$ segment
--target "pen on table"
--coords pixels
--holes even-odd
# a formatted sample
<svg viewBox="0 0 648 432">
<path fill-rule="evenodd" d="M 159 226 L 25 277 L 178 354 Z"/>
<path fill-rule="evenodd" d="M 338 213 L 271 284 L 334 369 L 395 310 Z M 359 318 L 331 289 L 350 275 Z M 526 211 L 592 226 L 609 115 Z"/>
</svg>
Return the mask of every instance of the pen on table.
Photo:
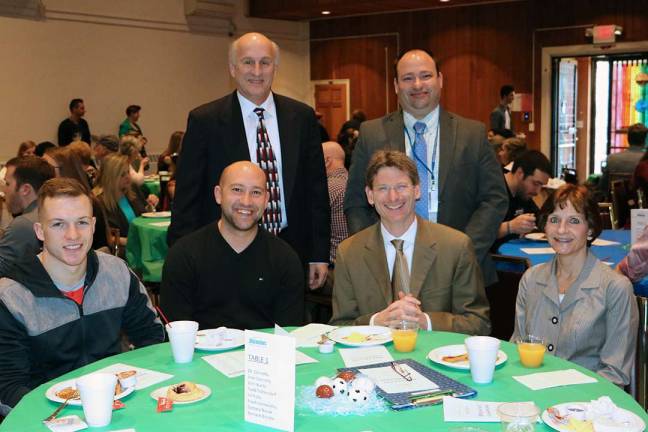
<svg viewBox="0 0 648 432">
<path fill-rule="evenodd" d="M 451 389 L 441 389 L 439 390 L 422 392 L 418 392 L 410 394 L 410 401 L 414 402 L 415 401 L 432 397 L 451 395 L 454 391 Z"/>
</svg>

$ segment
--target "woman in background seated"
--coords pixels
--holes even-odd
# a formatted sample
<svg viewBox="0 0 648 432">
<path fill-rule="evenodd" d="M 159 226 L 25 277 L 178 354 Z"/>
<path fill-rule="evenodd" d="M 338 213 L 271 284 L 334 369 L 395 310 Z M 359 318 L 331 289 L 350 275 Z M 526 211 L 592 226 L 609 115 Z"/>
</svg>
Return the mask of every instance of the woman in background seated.
<svg viewBox="0 0 648 432">
<path fill-rule="evenodd" d="M 635 355 L 638 326 L 638 310 L 630 281 L 598 260 L 589 249 L 592 242 L 600 233 L 602 228 L 598 207 L 585 187 L 568 184 L 558 189 L 547 201 L 541 210 L 537 226 L 544 231 L 556 255 L 551 261 L 534 266 L 525 272 L 520 283 L 516 304 L 515 330 L 511 340 L 514 341 L 527 335 L 533 335 L 544 339 L 549 353 L 574 362 L 597 373 L 618 385 L 629 385 Z"/>
<path fill-rule="evenodd" d="M 497 154 L 498 159 L 505 172 L 509 172 L 512 168 L 512 163 L 523 153 L 528 150 L 526 141 L 520 138 L 508 138 L 503 141 L 498 153 Z"/>
<path fill-rule="evenodd" d="M 17 154 L 18 157 L 30 156 L 34 156 L 35 154 L 36 146 L 35 142 L 31 141 L 25 141 L 20 144 Z"/>
<path fill-rule="evenodd" d="M 171 136 L 167 148 L 159 155 L 158 162 L 158 173 L 161 171 L 166 171 L 172 174 L 175 172 L 177 158 L 181 151 L 182 140 L 184 136 L 184 132 L 180 131 L 174 131 Z"/>
<path fill-rule="evenodd" d="M 138 186 L 143 185 L 145 177 L 145 169 L 148 162 L 148 158 L 142 158 L 140 154 L 141 145 L 137 137 L 126 135 L 120 139 L 120 144 L 119 153 L 123 155 L 127 156 L 130 168 L 130 175 L 132 183 Z"/>
<path fill-rule="evenodd" d="M 99 200 L 104 209 L 107 219 L 109 227 L 119 229 L 120 233 L 120 246 L 126 245 L 129 227 L 130 222 L 144 211 L 144 204 L 138 199 L 131 187 L 131 182 L 129 170 L 130 166 L 126 156 L 115 154 L 110 154 L 104 158 L 97 180 L 97 185 L 93 191 Z"/>
</svg>

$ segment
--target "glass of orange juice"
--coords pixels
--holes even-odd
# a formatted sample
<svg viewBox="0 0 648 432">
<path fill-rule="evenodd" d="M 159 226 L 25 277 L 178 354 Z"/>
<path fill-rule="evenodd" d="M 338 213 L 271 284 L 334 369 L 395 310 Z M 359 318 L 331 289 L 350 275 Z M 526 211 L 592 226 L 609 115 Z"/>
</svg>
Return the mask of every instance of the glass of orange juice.
<svg viewBox="0 0 648 432">
<path fill-rule="evenodd" d="M 398 320 L 390 323 L 392 337 L 395 350 L 401 352 L 412 352 L 415 348 L 419 326 L 418 322 L 405 320 Z"/>
<path fill-rule="evenodd" d="M 546 348 L 545 342 L 543 338 L 531 335 L 529 335 L 518 340 L 517 343 L 518 352 L 520 357 L 521 364 L 525 367 L 530 368 L 536 368 L 542 365 Z"/>
</svg>

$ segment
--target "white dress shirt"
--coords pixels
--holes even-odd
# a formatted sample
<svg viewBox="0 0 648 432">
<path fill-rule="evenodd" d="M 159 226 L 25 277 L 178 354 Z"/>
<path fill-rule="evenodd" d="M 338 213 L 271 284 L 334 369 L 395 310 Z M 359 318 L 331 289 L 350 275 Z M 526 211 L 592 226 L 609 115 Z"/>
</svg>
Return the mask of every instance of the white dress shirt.
<svg viewBox="0 0 648 432">
<path fill-rule="evenodd" d="M 383 239 L 384 247 L 387 260 L 388 269 L 390 280 L 391 280 L 393 272 L 394 262 L 396 254 L 396 247 L 391 242 L 392 240 L 397 239 L 403 240 L 403 251 L 408 269 L 411 276 L 411 273 L 417 228 L 417 219 L 415 218 L 413 222 L 404 234 L 398 237 L 394 236 L 387 230 L 385 226 L 381 223 L 381 232 Z M 432 331 L 431 321 L 428 315 L 425 314 L 427 322 L 427 330 Z M 374 319 L 377 313 L 370 318 L 370 325 L 374 325 Z"/>
<path fill-rule="evenodd" d="M 412 152 L 415 140 L 414 124 L 419 121 L 426 124 L 426 128 L 423 136 L 427 146 L 427 159 L 426 163 L 428 168 L 432 168 L 432 158 L 434 155 L 434 182 L 431 181 L 431 176 L 427 172 L 429 191 L 421 190 L 421 194 L 428 193 L 429 197 L 428 204 L 429 204 L 428 215 L 419 215 L 433 222 L 437 222 L 438 206 L 439 174 L 440 134 L 439 121 L 439 113 L 440 109 L 438 105 L 436 108 L 422 119 L 419 120 L 407 112 L 403 111 L 403 117 L 405 128 L 405 148 L 407 156 L 415 160 Z M 436 143 L 436 153 L 434 149 Z"/>
<path fill-rule="evenodd" d="M 241 109 L 246 135 L 250 159 L 254 163 L 258 164 L 257 155 L 257 142 L 256 137 L 259 120 L 258 116 L 254 111 L 255 108 L 263 108 L 264 122 L 276 160 L 280 186 L 281 196 L 280 206 L 281 212 L 281 229 L 285 229 L 288 225 L 286 209 L 284 181 L 283 181 L 282 158 L 281 148 L 276 110 L 272 93 L 270 93 L 267 99 L 261 104 L 257 105 L 247 99 L 237 91 L 237 95 Z"/>
</svg>

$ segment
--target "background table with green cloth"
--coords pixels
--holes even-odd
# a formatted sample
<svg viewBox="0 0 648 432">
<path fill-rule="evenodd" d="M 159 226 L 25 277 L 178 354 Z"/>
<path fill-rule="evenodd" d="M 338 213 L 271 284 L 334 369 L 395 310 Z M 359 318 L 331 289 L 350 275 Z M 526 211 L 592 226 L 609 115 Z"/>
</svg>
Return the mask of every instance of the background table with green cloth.
<svg viewBox="0 0 648 432">
<path fill-rule="evenodd" d="M 41 421 L 59 405 L 45 399 L 45 391 L 56 382 L 71 379 L 118 362 L 172 374 L 173 378 L 124 397 L 125 408 L 114 412 L 110 427 L 92 430 L 102 431 L 135 428 L 137 432 L 158 431 L 265 431 L 270 429 L 244 422 L 244 376 L 228 379 L 199 357 L 213 353 L 197 351 L 192 363 L 179 365 L 173 362 L 170 346 L 164 343 L 101 360 L 42 385 L 26 395 L 0 426 L 0 431 L 32 431 L 47 430 Z M 396 353 L 391 343 L 386 346 L 395 359 L 412 358 L 478 390 L 477 401 L 533 401 L 543 410 L 554 404 L 577 401 L 588 401 L 607 394 L 618 406 L 632 411 L 648 423 L 648 417 L 630 395 L 601 377 L 581 367 L 553 356 L 547 355 L 543 367 L 536 369 L 527 369 L 521 366 L 515 345 L 503 341 L 501 348 L 508 356 L 508 361 L 496 369 L 493 384 L 477 385 L 472 383 L 469 371 L 456 370 L 434 364 L 425 357 L 431 349 L 450 344 L 461 344 L 466 335 L 442 332 L 420 332 L 416 349 L 411 353 Z M 318 415 L 296 404 L 295 427 L 296 431 L 386 431 L 446 431 L 456 426 L 469 425 L 492 431 L 500 431 L 499 423 L 444 423 L 442 405 L 397 412 L 389 411 L 369 414 L 365 416 L 346 416 Z M 149 394 L 157 388 L 186 380 L 207 385 L 213 390 L 210 397 L 194 404 L 177 406 L 170 413 L 156 413 L 156 401 Z M 573 368 L 597 378 L 596 383 L 533 391 L 514 380 L 511 376 Z M 332 376 L 344 364 L 337 350 L 332 354 L 321 354 L 314 348 L 300 348 L 303 352 L 320 362 L 296 366 L 296 395 L 304 385 L 312 385 L 320 375 Z M 66 407 L 60 415 L 76 414 L 83 417 L 82 407 Z M 548 426 L 539 424 L 536 431 L 550 431 Z"/>
<path fill-rule="evenodd" d="M 153 194 L 159 197 L 160 195 L 161 188 L 160 184 L 159 177 L 157 178 L 145 178 L 143 186 L 147 190 L 149 194 Z"/>
<path fill-rule="evenodd" d="M 168 250 L 166 239 L 170 218 L 153 218 L 137 217 L 131 223 L 129 227 L 128 241 L 126 248 L 126 258 L 129 265 L 134 270 L 142 275 L 142 280 L 146 282 L 161 282 L 162 269 Z M 159 223 L 166 223 L 166 226 L 160 226 Z"/>
</svg>

